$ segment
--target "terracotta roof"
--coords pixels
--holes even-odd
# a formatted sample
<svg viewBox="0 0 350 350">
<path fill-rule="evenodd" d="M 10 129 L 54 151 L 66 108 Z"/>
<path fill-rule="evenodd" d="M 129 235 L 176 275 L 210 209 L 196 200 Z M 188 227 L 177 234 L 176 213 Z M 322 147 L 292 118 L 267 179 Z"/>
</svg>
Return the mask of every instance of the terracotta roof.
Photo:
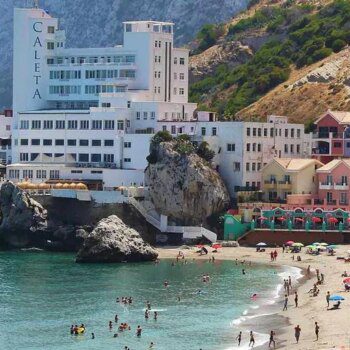
<svg viewBox="0 0 350 350">
<path fill-rule="evenodd" d="M 301 158 L 274 158 L 274 160 L 286 170 L 289 171 L 298 171 L 303 169 L 311 165 L 319 165 L 321 168 L 324 164 L 315 159 Z"/>
<path fill-rule="evenodd" d="M 329 114 L 341 124 L 350 124 L 350 112 L 342 111 L 335 111 L 329 110 L 317 119 L 315 123 L 317 123 L 322 119 L 328 114 Z"/>
<path fill-rule="evenodd" d="M 329 172 L 335 168 L 340 164 L 342 163 L 346 165 L 350 168 L 350 159 L 335 159 L 322 166 L 321 168 L 317 169 L 317 172 Z"/>
</svg>

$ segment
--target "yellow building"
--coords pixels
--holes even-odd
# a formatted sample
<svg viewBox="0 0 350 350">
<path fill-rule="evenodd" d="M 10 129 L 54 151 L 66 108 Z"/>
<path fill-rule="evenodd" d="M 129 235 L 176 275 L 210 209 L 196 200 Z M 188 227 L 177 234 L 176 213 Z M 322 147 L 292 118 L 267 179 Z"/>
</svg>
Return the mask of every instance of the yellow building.
<svg viewBox="0 0 350 350">
<path fill-rule="evenodd" d="M 262 185 L 264 200 L 271 202 L 278 202 L 287 200 L 287 195 L 294 194 L 312 194 L 316 192 L 317 188 L 317 179 L 315 175 L 317 169 L 324 165 L 319 161 L 314 159 L 301 159 L 279 158 L 275 158 L 262 168 Z"/>
</svg>

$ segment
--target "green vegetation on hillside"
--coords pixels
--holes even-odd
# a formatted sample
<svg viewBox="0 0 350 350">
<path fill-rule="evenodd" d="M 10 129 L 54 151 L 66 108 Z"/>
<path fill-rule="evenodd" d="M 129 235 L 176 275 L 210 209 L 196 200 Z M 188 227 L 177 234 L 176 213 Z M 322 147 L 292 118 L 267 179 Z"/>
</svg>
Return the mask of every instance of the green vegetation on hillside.
<svg viewBox="0 0 350 350">
<path fill-rule="evenodd" d="M 244 31 L 264 28 L 272 34 L 277 39 L 269 41 L 260 48 L 250 61 L 232 70 L 223 64 L 217 68 L 214 76 L 208 77 L 192 85 L 190 91 L 190 99 L 195 102 L 204 103 L 207 94 L 213 95 L 232 86 L 233 90 L 224 100 L 214 98 L 211 107 L 217 111 L 226 119 L 232 118 L 238 111 L 256 101 L 270 90 L 288 79 L 290 72 L 290 66 L 293 64 L 298 68 L 314 63 L 328 56 L 333 52 L 337 52 L 350 43 L 350 0 L 338 0 L 323 8 L 318 12 L 314 12 L 311 6 L 293 6 L 284 8 L 276 7 L 265 8 L 255 12 L 253 16 L 247 19 L 243 19 L 236 24 L 230 27 L 228 35 L 232 39 L 239 40 L 239 35 L 244 35 Z"/>
<path fill-rule="evenodd" d="M 216 44 L 218 38 L 223 35 L 224 26 L 221 24 L 205 24 L 200 30 L 197 34 L 196 39 L 198 41 L 198 45 L 197 48 L 190 54 L 198 54 L 204 51 L 210 47 Z"/>
</svg>

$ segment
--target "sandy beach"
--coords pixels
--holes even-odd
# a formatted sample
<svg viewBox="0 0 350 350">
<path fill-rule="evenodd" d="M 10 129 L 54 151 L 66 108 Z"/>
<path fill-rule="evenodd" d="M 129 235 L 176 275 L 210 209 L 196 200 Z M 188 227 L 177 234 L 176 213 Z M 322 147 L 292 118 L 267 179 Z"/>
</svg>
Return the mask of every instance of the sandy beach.
<svg viewBox="0 0 350 350">
<path fill-rule="evenodd" d="M 299 307 L 294 307 L 294 294 L 296 287 L 293 288 L 289 300 L 287 311 L 282 311 L 283 305 L 282 295 L 277 303 L 280 311 L 270 317 L 270 322 L 281 325 L 275 328 L 276 334 L 276 348 L 281 348 L 302 350 L 315 349 L 321 350 L 336 349 L 350 349 L 350 319 L 349 315 L 350 293 L 345 292 L 341 276 L 344 271 L 350 272 L 350 263 L 346 263 L 342 260 L 337 260 L 337 257 L 347 257 L 347 251 L 350 250 L 350 245 L 340 245 L 336 250 L 336 256 L 329 256 L 324 252 L 317 256 L 305 254 L 305 247 L 300 254 L 302 261 L 293 260 L 291 253 L 282 253 L 282 248 L 277 249 L 278 255 L 276 263 L 270 261 L 270 253 L 272 249 L 267 248 L 265 252 L 260 253 L 254 248 L 239 247 L 235 248 L 221 248 L 218 253 L 210 253 L 205 256 L 199 256 L 195 249 L 183 251 L 187 259 L 207 259 L 213 255 L 219 260 L 243 260 L 258 263 L 291 266 L 303 269 L 304 276 L 297 285 L 299 300 Z M 345 299 L 338 310 L 327 310 L 326 294 L 328 290 L 332 294 L 342 295 Z M 320 291 L 317 297 L 312 297 L 308 292 L 316 281 L 316 268 L 326 277 L 324 283 L 317 287 Z M 159 258 L 176 258 L 179 248 L 173 247 L 171 248 L 159 248 Z M 294 328 L 298 324 L 302 330 L 298 345 L 294 337 Z M 315 330 L 315 322 L 317 322 L 320 328 L 318 341 L 316 341 Z M 309 277 L 306 272 L 309 265 L 311 266 L 311 273 Z M 267 344 L 260 348 L 268 348 Z M 287 322 L 281 322 L 282 317 Z M 330 307 L 335 303 L 330 302 Z"/>
</svg>

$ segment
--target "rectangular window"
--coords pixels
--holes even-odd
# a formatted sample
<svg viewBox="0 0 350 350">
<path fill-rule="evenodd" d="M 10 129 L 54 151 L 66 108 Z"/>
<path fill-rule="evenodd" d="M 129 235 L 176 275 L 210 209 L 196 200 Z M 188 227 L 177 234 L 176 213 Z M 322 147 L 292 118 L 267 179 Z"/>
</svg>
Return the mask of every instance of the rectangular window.
<svg viewBox="0 0 350 350">
<path fill-rule="evenodd" d="M 114 120 L 105 120 L 104 123 L 104 129 L 107 130 L 114 130 Z"/>
<path fill-rule="evenodd" d="M 78 161 L 81 162 L 89 162 L 89 154 L 84 154 L 86 153 L 81 154 L 81 152 L 78 156 Z"/>
<path fill-rule="evenodd" d="M 136 119 L 139 120 L 140 120 L 141 112 L 136 112 Z"/>
<path fill-rule="evenodd" d="M 172 125 L 171 128 L 171 134 L 176 134 L 176 126 Z"/>
<path fill-rule="evenodd" d="M 53 26 L 48 26 L 47 29 L 48 34 L 54 34 L 55 32 L 55 27 Z"/>
<path fill-rule="evenodd" d="M 153 121 L 155 118 L 155 112 L 151 112 L 151 115 L 150 117 Z"/>
<path fill-rule="evenodd" d="M 43 139 L 43 145 L 46 146 L 51 146 L 52 144 L 52 140 L 50 139 Z"/>
<path fill-rule="evenodd" d="M 247 128 L 246 131 L 246 136 L 250 136 L 250 128 Z"/>
<path fill-rule="evenodd" d="M 80 141 L 79 139 L 79 146 L 89 146 L 89 140 L 85 139 L 81 139 Z"/>
<path fill-rule="evenodd" d="M 117 130 L 124 130 L 124 121 L 122 120 L 118 120 L 117 123 Z M 114 124 L 113 127 L 114 129 Z"/>
<path fill-rule="evenodd" d="M 102 161 L 102 157 L 101 154 L 91 154 L 91 162 L 100 162 Z"/>
<path fill-rule="evenodd" d="M 50 170 L 49 175 L 50 179 L 59 179 L 59 170 Z"/>
<path fill-rule="evenodd" d="M 345 192 L 341 192 L 340 200 L 340 204 L 347 204 L 347 193 Z"/>
<path fill-rule="evenodd" d="M 294 146 L 292 143 L 290 146 L 290 153 L 294 153 Z"/>
<path fill-rule="evenodd" d="M 40 144 L 40 139 L 32 139 L 31 141 L 31 145 L 34 146 L 39 146 Z"/>
<path fill-rule="evenodd" d="M 270 136 L 271 138 L 274 137 L 274 128 L 270 128 Z"/>
<path fill-rule="evenodd" d="M 291 138 L 294 138 L 294 129 L 291 129 Z"/>
<path fill-rule="evenodd" d="M 261 128 L 259 128 L 257 129 L 258 133 L 258 137 L 261 137 Z"/>
<path fill-rule="evenodd" d="M 44 120 L 43 125 L 43 129 L 53 129 L 53 121 L 51 120 Z"/>
<path fill-rule="evenodd" d="M 252 171 L 256 171 L 256 163 L 253 162 L 252 165 Z"/>
<path fill-rule="evenodd" d="M 47 50 L 54 50 L 54 42 L 47 42 Z"/>
<path fill-rule="evenodd" d="M 235 144 L 227 144 L 227 151 L 230 152 L 234 152 L 235 150 Z"/>
<path fill-rule="evenodd" d="M 181 65 L 185 65 L 185 58 L 181 57 L 180 56 L 179 63 Z"/>
<path fill-rule="evenodd" d="M 285 130 L 285 135 L 284 135 L 287 139 L 288 137 L 288 131 L 290 130 L 286 129 Z"/>
<path fill-rule="evenodd" d="M 104 146 L 111 147 L 109 146 L 114 146 L 114 140 L 104 140 Z"/>
<path fill-rule="evenodd" d="M 78 128 L 78 121 L 76 120 L 69 120 L 68 123 L 68 129 L 73 129 L 73 130 Z"/>
<path fill-rule="evenodd" d="M 287 153 L 288 153 L 288 144 L 285 144 L 284 147 L 284 152 Z"/>
<path fill-rule="evenodd" d="M 301 130 L 299 129 L 297 129 L 297 138 L 300 138 L 301 136 Z"/>
<path fill-rule="evenodd" d="M 103 158 L 105 163 L 113 163 L 114 161 L 114 154 L 104 154 L 104 157 Z"/>
<path fill-rule="evenodd" d="M 76 139 L 68 139 L 67 141 L 67 145 L 70 146 L 76 146 Z"/>
<path fill-rule="evenodd" d="M 55 141 L 55 145 L 58 146 L 64 146 L 64 139 L 56 139 Z"/>
<path fill-rule="evenodd" d="M 39 120 L 33 120 L 31 124 L 32 125 L 32 129 L 41 129 L 41 121 Z"/>
<path fill-rule="evenodd" d="M 254 138 L 256 135 L 256 128 L 253 128 L 253 133 L 252 134 Z"/>
<path fill-rule="evenodd" d="M 217 129 L 218 128 L 214 127 L 212 129 L 212 136 L 216 136 L 217 134 Z"/>
<path fill-rule="evenodd" d="M 180 73 L 179 75 L 179 79 L 182 80 L 186 79 L 185 78 L 185 74 L 184 73 Z"/>
<path fill-rule="evenodd" d="M 21 139 L 20 141 L 20 145 L 23 146 L 27 146 L 28 144 L 28 139 Z"/>
<path fill-rule="evenodd" d="M 20 125 L 20 129 L 29 129 L 29 121 L 27 120 L 21 120 Z"/>
<path fill-rule="evenodd" d="M 124 158 L 124 162 L 131 162 L 131 159 L 129 158 Z"/>
<path fill-rule="evenodd" d="M 246 146 L 246 151 L 249 152 L 250 152 L 250 143 L 247 143 Z"/>
<path fill-rule="evenodd" d="M 179 88 L 179 95 L 184 95 L 185 91 L 184 93 L 184 88 Z"/>
<path fill-rule="evenodd" d="M 65 129 L 65 121 L 63 120 L 56 120 L 55 127 L 57 129 Z"/>
<path fill-rule="evenodd" d="M 80 129 L 83 130 L 88 130 L 89 128 L 89 121 L 87 120 L 84 120 L 80 121 Z"/>
<path fill-rule="evenodd" d="M 143 119 L 146 120 L 147 120 L 148 116 L 148 112 L 143 112 Z"/>
<path fill-rule="evenodd" d="M 259 142 L 257 145 L 257 151 L 260 152 L 261 152 L 261 145 Z"/>
<path fill-rule="evenodd" d="M 102 129 L 102 120 L 93 120 L 92 123 L 92 129 L 94 130 L 98 130 Z"/>
<path fill-rule="evenodd" d="M 92 140 L 92 146 L 98 146 L 96 147 L 101 146 L 101 140 Z"/>
<path fill-rule="evenodd" d="M 300 144 L 297 144 L 296 146 L 296 150 L 297 154 L 300 154 Z"/>
<path fill-rule="evenodd" d="M 240 162 L 234 162 L 233 165 L 233 169 L 235 172 L 240 171 Z"/>
<path fill-rule="evenodd" d="M 250 164 L 248 161 L 246 164 L 246 171 L 250 171 Z"/>
<path fill-rule="evenodd" d="M 131 148 L 131 142 L 124 142 L 124 148 Z"/>
<path fill-rule="evenodd" d="M 29 157 L 28 153 L 20 153 L 20 161 L 26 162 L 29 161 Z"/>
<path fill-rule="evenodd" d="M 206 135 L 206 129 L 207 128 L 203 127 L 201 129 L 201 135 L 204 136 Z"/>
<path fill-rule="evenodd" d="M 264 128 L 264 137 L 267 137 L 268 133 L 268 129 L 266 128 Z"/>
</svg>

